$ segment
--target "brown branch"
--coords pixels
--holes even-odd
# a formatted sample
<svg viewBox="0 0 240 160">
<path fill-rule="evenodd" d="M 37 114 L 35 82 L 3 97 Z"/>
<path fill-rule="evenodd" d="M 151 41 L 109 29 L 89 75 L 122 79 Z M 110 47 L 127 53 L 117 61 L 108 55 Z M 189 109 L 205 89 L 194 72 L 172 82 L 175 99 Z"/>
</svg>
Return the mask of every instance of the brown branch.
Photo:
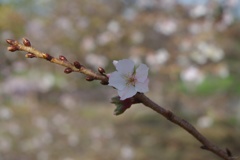
<svg viewBox="0 0 240 160">
<path fill-rule="evenodd" d="M 184 119 L 180 118 L 170 111 L 165 109 L 157 104 L 141 93 L 137 93 L 134 97 L 140 101 L 140 103 L 141 103 L 148 107 L 152 109 L 163 116 L 170 121 L 176 124 L 188 132 L 200 142 L 204 145 L 201 148 L 212 152 L 222 158 L 226 160 L 234 160 L 230 153 L 229 155 L 229 151 L 228 149 L 225 151 L 213 144 L 206 138 L 200 133 L 197 130 L 197 129 Z"/>
<path fill-rule="evenodd" d="M 28 53 L 24 56 L 27 58 L 39 58 L 44 59 L 53 63 L 66 67 L 64 71 L 65 73 L 78 72 L 82 73 L 86 75 L 86 80 L 90 81 L 95 80 L 100 80 L 103 85 L 109 84 L 108 83 L 108 77 L 105 73 L 104 69 L 100 67 L 99 66 L 98 71 L 100 73 L 96 73 L 80 64 L 79 62 L 75 61 L 73 64 L 68 61 L 64 56 L 59 56 L 59 58 L 56 58 L 51 56 L 47 53 L 43 53 L 31 47 L 31 45 L 30 41 L 24 38 L 23 39 L 23 44 L 21 44 L 17 41 L 8 39 L 7 43 L 11 45 L 7 49 L 12 52 L 17 51 L 24 51 Z M 132 104 L 141 103 L 148 107 L 152 109 L 163 116 L 167 119 L 175 124 L 176 124 L 188 132 L 194 137 L 202 144 L 201 148 L 212 152 L 222 158 L 226 160 L 233 160 L 236 158 L 233 158 L 232 154 L 229 149 L 223 150 L 213 144 L 206 138 L 200 133 L 198 132 L 196 128 L 191 125 L 190 123 L 185 120 L 178 117 L 172 112 L 168 110 L 167 110 L 155 103 L 143 94 L 142 93 L 138 93 L 133 97 L 131 98 Z"/>
<path fill-rule="evenodd" d="M 82 73 L 86 75 L 86 80 L 90 81 L 95 80 L 100 80 L 102 84 L 108 84 L 108 78 L 105 74 L 105 71 L 100 66 L 98 69 L 99 73 L 96 73 L 80 64 L 79 62 L 75 61 L 73 64 L 68 61 L 65 56 L 59 56 L 59 58 L 56 58 L 47 53 L 44 53 L 37 50 L 32 47 L 30 41 L 25 38 L 23 38 L 23 44 L 22 44 L 17 41 L 9 39 L 5 41 L 9 44 L 11 45 L 8 48 L 8 50 L 12 52 L 19 51 L 24 51 L 28 53 L 24 56 L 27 58 L 39 58 L 44 59 L 53 63 L 66 67 L 67 68 L 63 71 L 68 74 L 72 72 L 78 72 Z"/>
</svg>

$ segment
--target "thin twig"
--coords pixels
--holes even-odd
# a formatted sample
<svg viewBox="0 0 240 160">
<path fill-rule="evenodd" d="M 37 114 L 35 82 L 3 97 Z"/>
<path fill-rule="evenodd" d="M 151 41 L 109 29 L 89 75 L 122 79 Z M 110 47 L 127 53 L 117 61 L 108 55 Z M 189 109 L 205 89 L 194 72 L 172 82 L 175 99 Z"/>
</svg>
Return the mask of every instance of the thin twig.
<svg viewBox="0 0 240 160">
<path fill-rule="evenodd" d="M 15 40 L 11 40 L 11 39 L 6 40 L 8 44 L 12 45 L 8 47 L 8 50 L 13 52 L 18 51 L 24 51 L 28 53 L 24 56 L 27 58 L 39 58 L 44 59 L 53 63 L 66 67 L 66 68 L 64 72 L 68 74 L 69 73 L 74 72 L 78 72 L 82 73 L 86 75 L 86 80 L 90 81 L 95 80 L 101 80 L 102 85 L 103 84 L 107 84 L 108 82 L 108 78 L 100 66 L 98 70 L 99 72 L 100 73 L 96 73 L 90 69 L 87 68 L 80 64 L 79 62 L 75 61 L 73 64 L 68 61 L 65 56 L 59 56 L 59 58 L 56 58 L 47 53 L 44 53 L 39 51 L 32 47 L 30 41 L 25 38 L 23 38 L 23 44 L 22 44 Z"/>
<path fill-rule="evenodd" d="M 78 72 L 82 73 L 86 75 L 86 80 L 90 81 L 95 80 L 100 80 L 102 84 L 106 85 L 107 83 L 108 85 L 108 77 L 105 73 L 104 69 L 100 67 L 99 66 L 98 71 L 100 73 L 96 73 L 80 64 L 79 62 L 75 61 L 73 64 L 68 61 L 64 56 L 59 56 L 59 58 L 52 57 L 48 53 L 44 53 L 37 50 L 32 47 L 30 41 L 24 38 L 23 39 L 23 45 L 18 42 L 10 39 L 6 40 L 9 45 L 8 50 L 12 52 L 17 51 L 24 51 L 28 53 L 24 56 L 27 58 L 41 58 L 56 64 L 66 67 L 64 71 L 65 73 Z M 157 104 L 141 93 L 137 93 L 133 98 L 132 96 L 133 102 L 134 103 L 141 103 L 148 107 L 152 109 L 163 116 L 168 120 L 179 126 L 188 132 L 194 137 L 202 144 L 201 148 L 212 152 L 216 155 L 226 160 L 233 160 L 236 158 L 233 158 L 232 154 L 229 149 L 223 150 L 218 147 L 210 142 L 207 138 L 202 135 L 197 129 L 184 119 L 180 118 L 170 111 L 165 109 Z"/>
</svg>

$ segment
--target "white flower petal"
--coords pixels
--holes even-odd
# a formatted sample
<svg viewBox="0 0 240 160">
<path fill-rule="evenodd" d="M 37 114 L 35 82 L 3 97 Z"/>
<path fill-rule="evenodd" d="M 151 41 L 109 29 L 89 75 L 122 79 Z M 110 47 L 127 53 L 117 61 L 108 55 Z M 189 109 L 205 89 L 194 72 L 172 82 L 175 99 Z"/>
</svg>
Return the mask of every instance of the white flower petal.
<svg viewBox="0 0 240 160">
<path fill-rule="evenodd" d="M 124 60 L 119 60 L 117 64 L 116 63 L 116 67 L 117 71 L 123 74 L 128 75 L 133 73 L 134 69 L 134 62 L 132 60 L 128 59 L 122 59 Z"/>
<path fill-rule="evenodd" d="M 118 90 L 118 95 L 120 96 L 120 100 L 124 100 L 133 96 L 137 93 L 137 92 L 134 87 L 135 86 L 128 86 L 126 87 L 122 90 Z"/>
<path fill-rule="evenodd" d="M 136 70 L 136 76 L 135 74 L 136 79 L 140 82 L 144 82 L 146 80 L 148 76 L 148 72 L 149 68 L 144 64 L 140 64 L 138 68 Z"/>
<path fill-rule="evenodd" d="M 126 86 L 126 80 L 124 79 L 123 78 L 119 73 L 120 72 L 114 71 L 116 72 L 111 73 L 109 77 L 109 84 L 107 85 L 112 86 L 118 89 L 119 90 L 121 90 L 125 88 Z"/>
<path fill-rule="evenodd" d="M 149 90 L 148 86 L 149 82 L 149 81 L 148 77 L 143 83 L 141 82 L 137 82 L 135 85 L 136 92 L 137 91 L 143 93 L 150 91 Z"/>
<path fill-rule="evenodd" d="M 115 67 L 116 67 L 116 66 L 118 62 L 117 60 L 114 60 L 113 63 Z"/>
</svg>

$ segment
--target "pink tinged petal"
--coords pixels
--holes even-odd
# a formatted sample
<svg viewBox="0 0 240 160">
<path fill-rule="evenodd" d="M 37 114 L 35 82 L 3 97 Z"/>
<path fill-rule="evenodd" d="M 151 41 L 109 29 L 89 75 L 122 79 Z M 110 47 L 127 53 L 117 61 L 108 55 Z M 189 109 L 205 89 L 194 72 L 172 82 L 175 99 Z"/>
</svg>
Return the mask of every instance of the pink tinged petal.
<svg viewBox="0 0 240 160">
<path fill-rule="evenodd" d="M 120 96 L 120 100 L 124 100 L 133 96 L 137 93 L 137 92 L 134 87 L 135 86 L 128 86 L 126 87 L 122 90 L 118 90 L 118 95 Z"/>
<path fill-rule="evenodd" d="M 116 66 L 118 62 L 117 60 L 114 60 L 113 63 L 115 67 L 116 67 Z"/>
<path fill-rule="evenodd" d="M 119 74 L 120 73 L 116 71 L 112 73 L 111 73 L 109 77 L 109 84 L 107 85 L 112 86 L 118 89 L 119 90 L 121 90 L 125 88 L 126 86 L 126 82 L 124 78 L 123 80 L 123 77 Z"/>
<path fill-rule="evenodd" d="M 136 91 L 143 93 L 150 91 L 149 90 L 148 83 L 149 85 L 149 79 L 147 78 L 143 83 L 141 82 L 136 82 L 135 87 Z"/>
<path fill-rule="evenodd" d="M 115 65 L 118 72 L 122 73 L 121 74 L 127 75 L 131 74 L 130 75 L 133 73 L 134 69 L 134 62 L 132 60 L 128 59 L 122 59 L 124 60 L 119 60 L 117 64 Z"/>
<path fill-rule="evenodd" d="M 148 72 L 149 68 L 144 64 L 140 64 L 138 68 L 136 70 L 136 76 L 135 74 L 136 79 L 140 82 L 144 82 L 146 80 L 148 76 Z"/>
</svg>

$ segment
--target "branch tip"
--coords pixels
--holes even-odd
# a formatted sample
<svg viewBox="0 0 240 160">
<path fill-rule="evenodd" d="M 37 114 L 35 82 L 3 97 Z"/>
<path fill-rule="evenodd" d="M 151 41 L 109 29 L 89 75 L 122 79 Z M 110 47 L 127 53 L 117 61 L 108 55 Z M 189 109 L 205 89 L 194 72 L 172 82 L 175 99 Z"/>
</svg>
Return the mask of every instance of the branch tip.
<svg viewBox="0 0 240 160">
<path fill-rule="evenodd" d="M 7 46 L 7 50 L 13 52 L 17 51 L 18 50 L 20 49 L 16 46 L 12 45 L 8 47 Z"/>
<path fill-rule="evenodd" d="M 17 41 L 16 41 L 12 39 L 7 39 L 6 42 L 11 45 L 15 45 Z"/>
</svg>

